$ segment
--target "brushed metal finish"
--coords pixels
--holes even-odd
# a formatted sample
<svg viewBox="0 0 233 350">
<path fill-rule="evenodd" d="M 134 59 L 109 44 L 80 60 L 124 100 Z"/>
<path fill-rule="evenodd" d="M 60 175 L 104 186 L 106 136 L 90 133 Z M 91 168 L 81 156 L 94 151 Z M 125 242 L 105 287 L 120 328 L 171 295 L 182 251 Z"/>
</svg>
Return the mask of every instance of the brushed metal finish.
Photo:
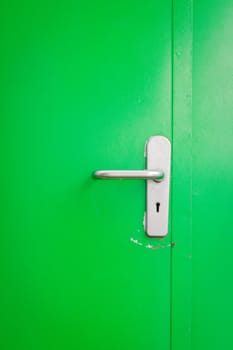
<svg viewBox="0 0 233 350">
<path fill-rule="evenodd" d="M 147 167 L 150 168 L 158 167 L 163 170 L 165 176 L 162 182 L 158 183 L 150 180 L 147 181 L 147 208 L 145 216 L 145 220 L 144 224 L 147 235 L 151 237 L 163 237 L 167 235 L 168 231 L 169 205 L 170 179 L 171 144 L 170 142 L 166 137 L 162 136 L 154 136 L 149 139 L 146 149 L 147 163 Z"/>
<path fill-rule="evenodd" d="M 164 174 L 162 170 L 99 170 L 94 172 L 94 177 L 101 179 L 144 179 L 149 180 L 147 179 L 153 180 L 157 182 L 161 182 L 164 178 Z"/>
</svg>

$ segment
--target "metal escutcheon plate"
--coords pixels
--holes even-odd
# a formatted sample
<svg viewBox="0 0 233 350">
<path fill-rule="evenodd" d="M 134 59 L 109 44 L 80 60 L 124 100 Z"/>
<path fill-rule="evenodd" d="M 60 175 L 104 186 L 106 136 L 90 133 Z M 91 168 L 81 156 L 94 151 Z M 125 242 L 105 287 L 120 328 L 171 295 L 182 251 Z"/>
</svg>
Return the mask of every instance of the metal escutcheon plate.
<svg viewBox="0 0 233 350">
<path fill-rule="evenodd" d="M 149 139 L 146 147 L 147 169 L 162 169 L 165 175 L 163 181 L 159 182 L 156 182 L 152 180 L 147 180 L 147 207 L 145 217 L 145 231 L 149 237 L 163 237 L 167 235 L 168 231 L 169 207 L 170 179 L 171 148 L 171 143 L 166 137 L 162 136 L 154 136 Z"/>
</svg>

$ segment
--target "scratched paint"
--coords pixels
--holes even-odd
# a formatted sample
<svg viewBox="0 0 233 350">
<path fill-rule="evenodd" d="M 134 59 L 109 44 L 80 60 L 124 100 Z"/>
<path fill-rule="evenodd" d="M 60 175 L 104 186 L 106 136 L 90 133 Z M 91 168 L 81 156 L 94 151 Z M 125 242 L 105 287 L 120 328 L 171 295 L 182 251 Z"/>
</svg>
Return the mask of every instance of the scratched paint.
<svg viewBox="0 0 233 350">
<path fill-rule="evenodd" d="M 139 246 L 143 247 L 147 249 L 155 250 L 167 248 L 171 247 L 172 248 L 176 246 L 176 243 L 173 242 L 169 244 L 161 245 L 156 245 L 146 244 L 140 241 L 139 240 L 132 237 L 131 236 L 130 241 L 133 243 Z"/>
</svg>

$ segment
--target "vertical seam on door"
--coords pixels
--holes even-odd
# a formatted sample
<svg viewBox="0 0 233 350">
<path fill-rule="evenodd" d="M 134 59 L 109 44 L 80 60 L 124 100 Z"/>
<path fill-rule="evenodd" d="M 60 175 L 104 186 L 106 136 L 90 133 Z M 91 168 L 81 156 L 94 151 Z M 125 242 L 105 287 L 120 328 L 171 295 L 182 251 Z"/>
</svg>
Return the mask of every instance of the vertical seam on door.
<svg viewBox="0 0 233 350">
<path fill-rule="evenodd" d="M 173 165 L 172 167 L 173 161 L 173 98 L 174 100 L 173 93 L 173 67 L 174 61 L 173 63 L 174 45 L 174 0 L 171 0 L 171 143 L 172 147 L 171 158 L 171 172 L 170 197 L 171 213 L 170 211 L 171 219 L 171 244 L 173 241 L 173 228 L 172 230 L 173 217 L 172 212 L 173 214 L 173 202 L 172 204 L 173 192 L 172 182 L 173 176 L 172 177 L 173 172 Z M 172 290 L 173 292 L 172 283 L 172 262 L 173 250 L 171 246 L 170 255 L 170 350 L 172 350 L 172 318 L 173 314 L 172 303 L 173 305 L 172 298 Z"/>
<path fill-rule="evenodd" d="M 171 218 L 170 224 L 171 222 L 171 241 L 170 243 L 174 242 L 173 241 L 173 228 L 172 224 L 173 220 L 172 221 L 173 215 L 172 216 L 173 210 L 172 200 L 173 196 L 172 183 L 173 166 L 172 168 L 173 160 L 173 108 L 173 69 L 174 61 L 173 57 L 174 49 L 174 0 L 171 0 L 171 143 L 172 147 L 171 160 L 171 173 L 170 198 L 171 208 L 170 212 Z M 170 350 L 172 350 L 172 317 L 173 313 L 172 304 L 173 304 L 172 299 L 172 290 L 173 292 L 172 283 L 172 262 L 173 250 L 171 246 L 170 255 Z"/>
<path fill-rule="evenodd" d="M 171 257 L 170 310 L 170 350 L 190 350 L 192 345 L 191 343 L 192 301 L 191 297 L 192 293 L 192 54 L 193 4 L 192 0 L 171 0 L 172 14 L 172 34 L 171 53 L 172 75 L 171 79 L 172 91 L 171 121 L 172 125 L 172 166 L 171 207 L 171 240 L 175 245 L 171 251 Z"/>
</svg>

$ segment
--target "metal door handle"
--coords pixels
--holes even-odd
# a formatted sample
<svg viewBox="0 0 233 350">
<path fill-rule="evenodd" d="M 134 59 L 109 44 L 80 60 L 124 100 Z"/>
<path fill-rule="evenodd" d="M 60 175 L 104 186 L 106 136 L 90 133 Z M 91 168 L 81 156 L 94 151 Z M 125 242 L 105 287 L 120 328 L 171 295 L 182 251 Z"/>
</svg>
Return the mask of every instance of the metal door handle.
<svg viewBox="0 0 233 350">
<path fill-rule="evenodd" d="M 94 176 L 95 178 L 106 179 L 138 179 L 153 180 L 157 182 L 161 182 L 164 178 L 164 172 L 161 170 L 99 170 L 94 172 Z"/>
<path fill-rule="evenodd" d="M 170 176 L 171 143 L 166 137 L 160 136 L 154 136 L 149 139 L 146 147 L 147 169 L 143 170 L 99 170 L 94 172 L 94 177 L 100 179 L 145 179 L 147 184 L 146 209 L 144 224 L 146 233 L 151 237 L 163 237 L 167 235 L 168 231 L 169 200 Z"/>
</svg>

